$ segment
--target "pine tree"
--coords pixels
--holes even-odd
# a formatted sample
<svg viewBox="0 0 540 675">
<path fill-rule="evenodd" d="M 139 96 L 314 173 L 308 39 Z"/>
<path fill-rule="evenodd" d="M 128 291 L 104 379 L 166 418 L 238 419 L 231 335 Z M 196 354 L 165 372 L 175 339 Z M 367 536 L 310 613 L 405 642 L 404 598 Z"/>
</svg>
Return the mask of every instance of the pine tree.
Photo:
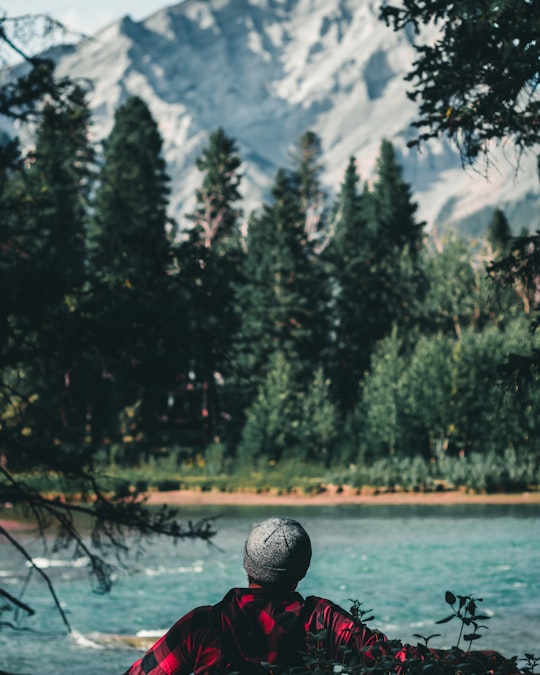
<svg viewBox="0 0 540 675">
<path fill-rule="evenodd" d="M 196 192 L 196 210 L 187 217 L 193 221 L 196 230 L 200 230 L 201 236 L 196 233 L 207 249 L 219 243 L 222 248 L 238 240 L 238 222 L 243 212 L 234 204 L 240 200 L 239 186 L 241 181 L 240 169 L 241 161 L 235 141 L 227 136 L 224 129 L 220 127 L 209 136 L 208 146 L 204 148 L 196 163 L 198 170 L 204 174 L 202 185 Z"/>
<path fill-rule="evenodd" d="M 1 266 L 4 279 L 11 291 L 2 308 L 4 332 L 2 362 L 14 370 L 3 372 L 11 384 L 3 403 L 8 407 L 20 403 L 26 428 L 35 429 L 41 426 L 40 419 L 48 414 L 51 422 L 46 431 L 42 429 L 40 439 L 44 445 L 54 437 L 58 442 L 81 434 L 81 410 L 72 415 L 68 401 L 70 393 L 69 374 L 82 349 L 80 306 L 85 278 L 85 231 L 93 154 L 88 139 L 89 114 L 84 94 L 79 87 L 74 87 L 69 96 L 59 104 L 48 101 L 42 111 L 34 149 L 25 163 L 18 171 L 8 173 L 4 186 L 3 240 Z M 28 405 L 29 400 L 39 401 L 38 405 Z"/>
<path fill-rule="evenodd" d="M 384 246 L 388 246 L 400 251 L 407 247 L 412 255 L 417 254 L 422 248 L 422 230 L 424 223 L 417 222 L 415 216 L 418 207 L 412 200 L 410 187 L 403 178 L 402 169 L 397 160 L 394 147 L 388 140 L 382 140 L 379 156 L 377 162 L 377 179 L 372 190 L 373 216 L 377 225 L 377 235 L 382 241 Z"/>
<path fill-rule="evenodd" d="M 342 412 L 347 413 L 355 406 L 359 393 L 359 386 L 369 368 L 372 352 L 377 343 L 387 335 L 395 322 L 403 330 L 409 330 L 414 324 L 423 287 L 419 258 L 422 242 L 422 224 L 413 219 L 417 207 L 412 201 L 409 187 L 404 180 L 392 146 L 389 142 L 383 141 L 377 165 L 378 175 L 372 191 L 365 185 L 361 193 L 358 187 L 359 179 L 354 158 L 350 159 L 332 216 L 333 239 L 328 251 L 335 280 L 335 338 L 332 362 L 332 381 Z"/>
<path fill-rule="evenodd" d="M 243 283 L 236 287 L 237 306 L 241 319 L 241 327 L 235 343 L 235 368 L 244 388 L 253 392 L 264 380 L 271 355 L 277 350 L 281 350 L 289 361 L 299 363 L 299 377 L 308 377 L 324 355 L 328 332 L 327 302 L 328 296 L 323 269 L 305 235 L 303 210 L 297 187 L 284 170 L 280 169 L 277 173 L 272 191 L 273 201 L 263 207 L 262 213 L 251 220 L 247 240 L 247 251 L 243 274 Z"/>
<path fill-rule="evenodd" d="M 90 117 L 83 91 L 77 86 L 63 105 L 46 104 L 43 110 L 34 150 L 26 160 L 27 170 L 18 173 L 19 179 L 11 182 L 8 192 L 12 204 L 10 229 L 11 251 L 19 253 L 19 270 L 13 291 L 24 294 L 16 301 L 23 307 L 32 307 L 43 314 L 50 312 L 51 306 L 81 287 L 86 275 L 86 223 L 94 153 L 88 141 L 88 134 Z"/>
<path fill-rule="evenodd" d="M 305 231 L 309 241 L 315 243 L 316 250 L 324 246 L 325 206 L 326 195 L 320 184 L 320 175 L 323 170 L 321 140 L 314 131 L 308 131 L 301 136 L 291 153 L 292 165 L 292 178 L 298 190 L 301 206 L 305 220 Z"/>
<path fill-rule="evenodd" d="M 507 253 L 512 235 L 511 229 L 505 214 L 501 209 L 495 209 L 488 227 L 487 239 L 494 252 L 499 255 Z"/>
<path fill-rule="evenodd" d="M 186 353 L 189 339 L 185 324 L 187 293 L 171 270 L 172 250 L 167 229 L 170 224 L 167 214 L 169 179 L 162 153 L 162 140 L 155 122 L 145 102 L 137 97 L 131 97 L 116 111 L 113 129 L 104 144 L 103 164 L 96 193 L 91 244 L 91 262 L 94 307 L 97 314 L 95 339 L 101 351 L 103 377 L 96 384 L 96 396 L 91 406 L 92 423 L 97 438 L 104 434 L 117 439 L 121 433 L 118 416 L 122 410 L 137 403 L 138 417 L 132 420 L 130 437 L 141 438 L 143 429 L 150 433 L 156 433 L 156 419 L 166 413 L 167 390 L 173 389 L 176 376 L 181 372 L 187 372 Z M 108 396 L 107 414 L 101 419 L 102 402 L 107 392 Z"/>
<path fill-rule="evenodd" d="M 331 223 L 333 238 L 326 255 L 331 265 L 335 282 L 334 295 L 334 308 L 335 338 L 333 344 L 330 370 L 336 397 L 343 411 L 351 410 L 356 402 L 359 384 L 369 365 L 371 350 L 377 335 L 374 331 L 373 322 L 378 312 L 377 281 L 373 274 L 374 241 L 365 212 L 365 196 L 360 193 L 358 187 L 359 180 L 355 159 L 351 157 L 348 164 L 340 191 L 335 204 Z"/>
<path fill-rule="evenodd" d="M 243 212 L 236 205 L 240 198 L 239 188 L 241 177 L 239 172 L 241 161 L 234 140 L 227 136 L 222 128 L 218 128 L 210 137 L 197 162 L 198 169 L 203 173 L 202 186 L 196 191 L 197 203 L 195 211 L 187 216 L 194 224 L 187 239 L 177 250 L 183 284 L 191 290 L 190 310 L 193 335 L 191 360 L 197 381 L 204 387 L 207 394 L 205 427 L 207 440 L 217 440 L 223 432 L 223 419 L 229 417 L 218 389 L 223 390 L 223 385 L 218 385 L 217 380 L 228 379 L 227 357 L 232 337 L 236 330 L 237 316 L 234 310 L 234 298 L 233 285 L 237 283 L 242 255 L 239 220 Z"/>
<path fill-rule="evenodd" d="M 259 463 L 278 462 L 282 459 L 293 456 L 297 450 L 298 435 L 301 413 L 298 392 L 298 374 L 294 363 L 290 362 L 281 350 L 277 350 L 270 357 L 267 374 L 258 388 L 257 394 L 246 413 L 246 419 L 237 453 L 237 462 L 241 468 L 249 468 Z"/>
<path fill-rule="evenodd" d="M 99 177 L 99 186 L 96 192 L 92 242 L 92 262 L 96 274 L 113 282 L 130 285 L 143 285 L 157 275 L 161 276 L 165 273 L 170 261 L 170 247 L 167 234 L 169 222 L 167 214 L 169 187 L 169 179 L 162 153 L 162 140 L 156 124 L 145 102 L 140 98 L 135 96 L 128 99 L 116 112 L 112 132 L 104 143 L 104 162 Z"/>
<path fill-rule="evenodd" d="M 365 210 L 368 220 L 368 227 L 372 234 L 371 268 L 372 276 L 378 281 L 374 292 L 377 297 L 372 305 L 373 341 L 377 341 L 389 333 L 393 324 L 397 324 L 405 349 L 410 348 L 416 339 L 415 332 L 425 284 L 422 271 L 420 255 L 423 249 L 423 222 L 417 222 L 415 215 L 418 206 L 413 202 L 410 187 L 405 181 L 392 144 L 383 140 L 377 164 L 377 177 L 372 190 L 365 193 Z"/>
</svg>

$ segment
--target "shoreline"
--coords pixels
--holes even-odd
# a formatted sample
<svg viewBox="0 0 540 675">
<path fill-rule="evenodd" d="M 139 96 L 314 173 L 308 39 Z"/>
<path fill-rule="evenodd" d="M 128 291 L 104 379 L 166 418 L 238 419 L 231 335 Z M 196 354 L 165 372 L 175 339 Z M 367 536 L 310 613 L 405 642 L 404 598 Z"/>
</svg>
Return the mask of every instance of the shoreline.
<svg viewBox="0 0 540 675">
<path fill-rule="evenodd" d="M 512 493 L 477 494 L 459 490 L 451 490 L 428 492 L 407 492 L 401 491 L 391 492 L 359 491 L 347 486 L 339 487 L 327 484 L 325 491 L 311 495 L 296 492 L 281 494 L 276 490 L 261 492 L 245 490 L 230 492 L 223 492 L 216 490 L 185 489 L 172 491 L 151 491 L 141 495 L 147 505 L 179 507 L 234 506 L 244 507 L 253 506 L 299 507 L 344 506 L 356 505 L 373 506 L 407 506 L 411 505 L 426 506 L 481 505 L 540 505 L 540 491 Z M 33 529 L 36 523 L 11 516 L 10 507 L 2 507 L 0 511 L 0 528 L 13 532 Z"/>
<path fill-rule="evenodd" d="M 224 492 L 187 489 L 164 492 L 152 491 L 145 495 L 146 503 L 150 505 L 197 506 L 213 505 L 222 506 L 311 506 L 368 505 L 457 505 L 463 504 L 500 505 L 540 504 L 540 491 L 513 493 L 478 494 L 461 491 L 413 492 L 358 492 L 354 489 L 345 487 L 339 489 L 334 486 L 327 486 L 326 491 L 312 495 L 307 495 L 300 493 L 280 494 L 276 491 L 269 491 L 262 493 L 247 491 Z"/>
</svg>

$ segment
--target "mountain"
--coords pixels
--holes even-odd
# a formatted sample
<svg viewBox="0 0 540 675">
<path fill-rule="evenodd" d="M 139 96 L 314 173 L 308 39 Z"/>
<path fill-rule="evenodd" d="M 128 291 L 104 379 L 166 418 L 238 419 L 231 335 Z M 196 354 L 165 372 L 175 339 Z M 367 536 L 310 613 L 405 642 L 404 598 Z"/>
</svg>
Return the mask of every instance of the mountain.
<svg viewBox="0 0 540 675">
<path fill-rule="evenodd" d="M 478 172 L 463 169 L 458 154 L 446 141 L 432 142 L 419 150 L 407 148 L 416 109 L 406 95 L 408 85 L 403 78 L 415 58 L 411 33 L 395 33 L 377 19 L 379 3 L 375 0 L 187 0 L 161 10 L 139 23 L 126 17 L 73 46 L 57 48 L 50 53 L 57 62 L 58 74 L 89 79 L 95 84 L 90 99 L 96 140 L 104 138 L 111 129 L 115 109 L 130 95 L 140 95 L 148 104 L 164 138 L 164 153 L 172 180 L 171 209 L 181 224 L 183 211 L 193 206 L 194 192 L 201 179 L 194 163 L 210 133 L 221 125 L 237 142 L 244 164 L 242 189 L 246 214 L 266 198 L 277 167 L 289 165 L 290 148 L 308 128 L 321 137 L 325 167 L 322 180 L 329 193 L 336 193 L 351 155 L 356 157 L 362 181 L 372 179 L 382 138 L 392 140 L 420 208 L 419 215 L 432 227 L 450 224 L 474 236 L 485 229 L 495 206 L 503 209 L 515 230 L 536 229 L 540 199 L 535 157 L 523 158 L 518 172 L 512 157 L 499 150 L 488 180 Z"/>
</svg>

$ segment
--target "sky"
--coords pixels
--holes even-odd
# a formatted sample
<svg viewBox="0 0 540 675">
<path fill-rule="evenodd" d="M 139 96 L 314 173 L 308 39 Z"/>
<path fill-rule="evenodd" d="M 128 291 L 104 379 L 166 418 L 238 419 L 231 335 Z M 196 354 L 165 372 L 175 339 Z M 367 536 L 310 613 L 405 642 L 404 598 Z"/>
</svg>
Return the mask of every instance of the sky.
<svg viewBox="0 0 540 675">
<path fill-rule="evenodd" d="M 128 14 L 135 20 L 143 19 L 166 6 L 177 4 L 180 0 L 79 0 L 71 2 L 64 0 L 0 0 L 0 14 L 2 9 L 8 16 L 12 16 L 30 13 L 46 13 L 59 20 L 75 32 L 80 32 L 92 35 L 98 30 L 111 22 Z"/>
</svg>

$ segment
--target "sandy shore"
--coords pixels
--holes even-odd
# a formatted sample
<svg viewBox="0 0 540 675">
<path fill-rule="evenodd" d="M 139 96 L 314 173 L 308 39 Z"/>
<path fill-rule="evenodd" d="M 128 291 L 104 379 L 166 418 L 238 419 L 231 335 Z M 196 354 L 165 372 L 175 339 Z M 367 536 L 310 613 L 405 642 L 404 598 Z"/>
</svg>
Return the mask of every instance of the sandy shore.
<svg viewBox="0 0 540 675">
<path fill-rule="evenodd" d="M 293 494 L 280 494 L 270 491 L 262 493 L 243 491 L 229 493 L 216 491 L 181 490 L 166 492 L 152 492 L 147 495 L 148 504 L 165 504 L 181 506 L 210 505 L 232 505 L 305 506 L 346 505 L 350 504 L 369 505 L 414 504 L 422 505 L 469 504 L 540 504 L 540 492 L 527 492 L 511 494 L 472 494 L 461 491 L 449 491 L 425 493 L 404 492 L 386 493 L 359 493 L 355 490 L 347 487 L 339 489 L 334 486 L 329 486 L 325 491 L 315 495 Z"/>
<path fill-rule="evenodd" d="M 378 494 L 363 492 L 359 494 L 355 489 L 347 487 L 339 489 L 335 486 L 329 485 L 325 491 L 315 495 L 295 494 L 278 494 L 276 490 L 260 493 L 245 491 L 229 492 L 193 490 L 187 489 L 175 491 L 151 492 L 146 495 L 147 504 L 178 506 L 224 506 L 228 505 L 245 506 L 311 506 L 358 505 L 420 505 L 497 504 L 501 505 L 540 504 L 540 491 L 505 494 L 474 494 L 461 491 L 446 491 L 426 493 L 400 492 Z M 33 529 L 35 524 L 5 517 L 9 513 L 4 511 L 0 516 L 0 527 L 10 531 Z"/>
</svg>

